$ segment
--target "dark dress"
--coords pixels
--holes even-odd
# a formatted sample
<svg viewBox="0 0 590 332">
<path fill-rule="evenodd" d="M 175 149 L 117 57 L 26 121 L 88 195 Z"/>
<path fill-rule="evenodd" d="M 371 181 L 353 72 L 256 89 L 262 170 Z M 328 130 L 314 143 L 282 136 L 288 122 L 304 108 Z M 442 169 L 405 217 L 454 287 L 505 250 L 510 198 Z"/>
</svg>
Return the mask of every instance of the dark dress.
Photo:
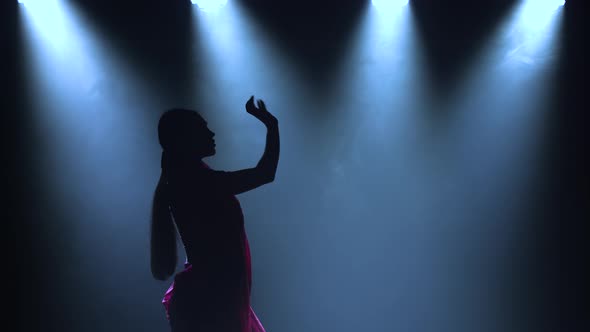
<svg viewBox="0 0 590 332">
<path fill-rule="evenodd" d="M 251 260 L 249 246 L 244 226 L 244 219 L 239 201 L 233 194 L 226 192 L 223 184 L 224 172 L 210 169 L 205 163 L 199 160 L 190 167 L 185 165 L 176 167 L 170 165 L 167 178 L 172 213 L 186 251 L 187 257 L 184 270 L 176 274 L 174 281 L 166 293 L 162 301 L 173 332 L 198 331 L 217 332 L 261 332 L 265 331 L 250 305 L 251 275 Z"/>
</svg>

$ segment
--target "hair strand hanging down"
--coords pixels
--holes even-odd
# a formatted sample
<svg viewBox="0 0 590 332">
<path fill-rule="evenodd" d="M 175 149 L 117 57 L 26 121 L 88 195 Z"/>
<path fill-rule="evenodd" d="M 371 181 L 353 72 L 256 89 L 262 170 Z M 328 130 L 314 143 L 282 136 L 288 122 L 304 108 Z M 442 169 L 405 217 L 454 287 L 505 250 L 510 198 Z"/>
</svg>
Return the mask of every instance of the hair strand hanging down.
<svg viewBox="0 0 590 332">
<path fill-rule="evenodd" d="M 151 238 L 150 242 L 151 256 L 151 271 L 154 278 L 160 280 L 165 280 L 174 274 L 177 262 L 176 230 L 171 212 L 169 206 L 169 199 L 167 189 L 167 181 L 163 170 L 154 193 L 151 215 Z"/>
</svg>

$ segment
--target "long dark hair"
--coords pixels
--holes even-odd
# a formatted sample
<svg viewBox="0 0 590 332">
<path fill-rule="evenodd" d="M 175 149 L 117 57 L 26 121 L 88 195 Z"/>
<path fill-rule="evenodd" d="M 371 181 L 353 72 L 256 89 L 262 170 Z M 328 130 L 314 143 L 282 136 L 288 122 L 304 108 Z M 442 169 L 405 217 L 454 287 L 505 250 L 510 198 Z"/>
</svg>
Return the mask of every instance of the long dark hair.
<svg viewBox="0 0 590 332">
<path fill-rule="evenodd" d="M 167 280 L 175 271 L 177 260 L 176 229 L 170 208 L 170 203 L 167 185 L 167 177 L 163 169 L 158 183 L 154 192 L 153 201 L 152 200 L 150 245 L 151 253 L 151 271 L 154 278 L 160 280 Z"/>
<path fill-rule="evenodd" d="M 158 124 L 158 136 L 160 144 L 163 148 L 161 164 L 162 171 L 158 183 L 154 192 L 151 215 L 151 233 L 150 237 L 151 263 L 151 270 L 153 277 L 159 280 L 165 280 L 174 274 L 177 263 L 177 231 L 171 208 L 171 201 L 169 184 L 170 160 L 178 159 L 183 152 L 193 149 L 191 138 L 202 133 L 205 121 L 199 113 L 193 110 L 176 108 L 166 111 L 161 117 Z"/>
</svg>

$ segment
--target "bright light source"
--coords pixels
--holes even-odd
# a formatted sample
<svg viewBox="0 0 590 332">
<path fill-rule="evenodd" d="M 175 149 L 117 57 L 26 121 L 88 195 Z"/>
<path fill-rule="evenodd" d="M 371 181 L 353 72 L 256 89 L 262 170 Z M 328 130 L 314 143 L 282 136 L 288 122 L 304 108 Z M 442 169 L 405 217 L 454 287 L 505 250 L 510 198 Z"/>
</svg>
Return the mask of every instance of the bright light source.
<svg viewBox="0 0 590 332">
<path fill-rule="evenodd" d="M 524 2 L 516 12 L 519 18 L 517 23 L 519 27 L 527 30 L 519 30 L 521 31 L 525 31 L 530 34 L 544 34 L 549 32 L 544 29 L 550 28 L 555 21 L 554 17 L 559 14 L 561 9 L 565 2 L 564 0 L 529 0 Z M 538 39 L 540 40 L 546 39 L 542 37 Z"/>
<path fill-rule="evenodd" d="M 542 1 L 537 1 L 537 2 L 545 5 L 546 7 L 551 8 L 559 7 L 565 5 L 566 0 L 540 0 Z"/>
<path fill-rule="evenodd" d="M 192 3 L 197 5 L 201 10 L 206 11 L 212 11 L 220 8 L 227 4 L 227 0 L 191 0 Z"/>
<path fill-rule="evenodd" d="M 400 7 L 405 5 L 408 4 L 409 0 L 372 0 L 372 4 L 376 7 L 380 8 L 381 9 L 388 9 L 396 7 Z"/>
</svg>

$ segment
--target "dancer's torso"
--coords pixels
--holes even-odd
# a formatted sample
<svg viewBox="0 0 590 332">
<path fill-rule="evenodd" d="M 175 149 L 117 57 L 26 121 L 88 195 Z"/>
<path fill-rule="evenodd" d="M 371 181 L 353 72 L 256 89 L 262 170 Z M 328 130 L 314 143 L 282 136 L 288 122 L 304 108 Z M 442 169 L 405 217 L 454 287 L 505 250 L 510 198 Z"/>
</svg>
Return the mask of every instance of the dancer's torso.
<svg viewBox="0 0 590 332">
<path fill-rule="evenodd" d="M 209 170 L 203 168 L 189 171 L 180 171 L 169 175 L 169 183 L 172 212 L 186 251 L 188 262 L 194 266 L 201 277 L 208 276 L 215 279 L 226 278 L 234 280 L 243 278 L 245 273 L 244 222 L 239 201 L 232 195 L 224 192 L 222 188 L 217 188 L 208 180 L 207 175 Z"/>
</svg>

